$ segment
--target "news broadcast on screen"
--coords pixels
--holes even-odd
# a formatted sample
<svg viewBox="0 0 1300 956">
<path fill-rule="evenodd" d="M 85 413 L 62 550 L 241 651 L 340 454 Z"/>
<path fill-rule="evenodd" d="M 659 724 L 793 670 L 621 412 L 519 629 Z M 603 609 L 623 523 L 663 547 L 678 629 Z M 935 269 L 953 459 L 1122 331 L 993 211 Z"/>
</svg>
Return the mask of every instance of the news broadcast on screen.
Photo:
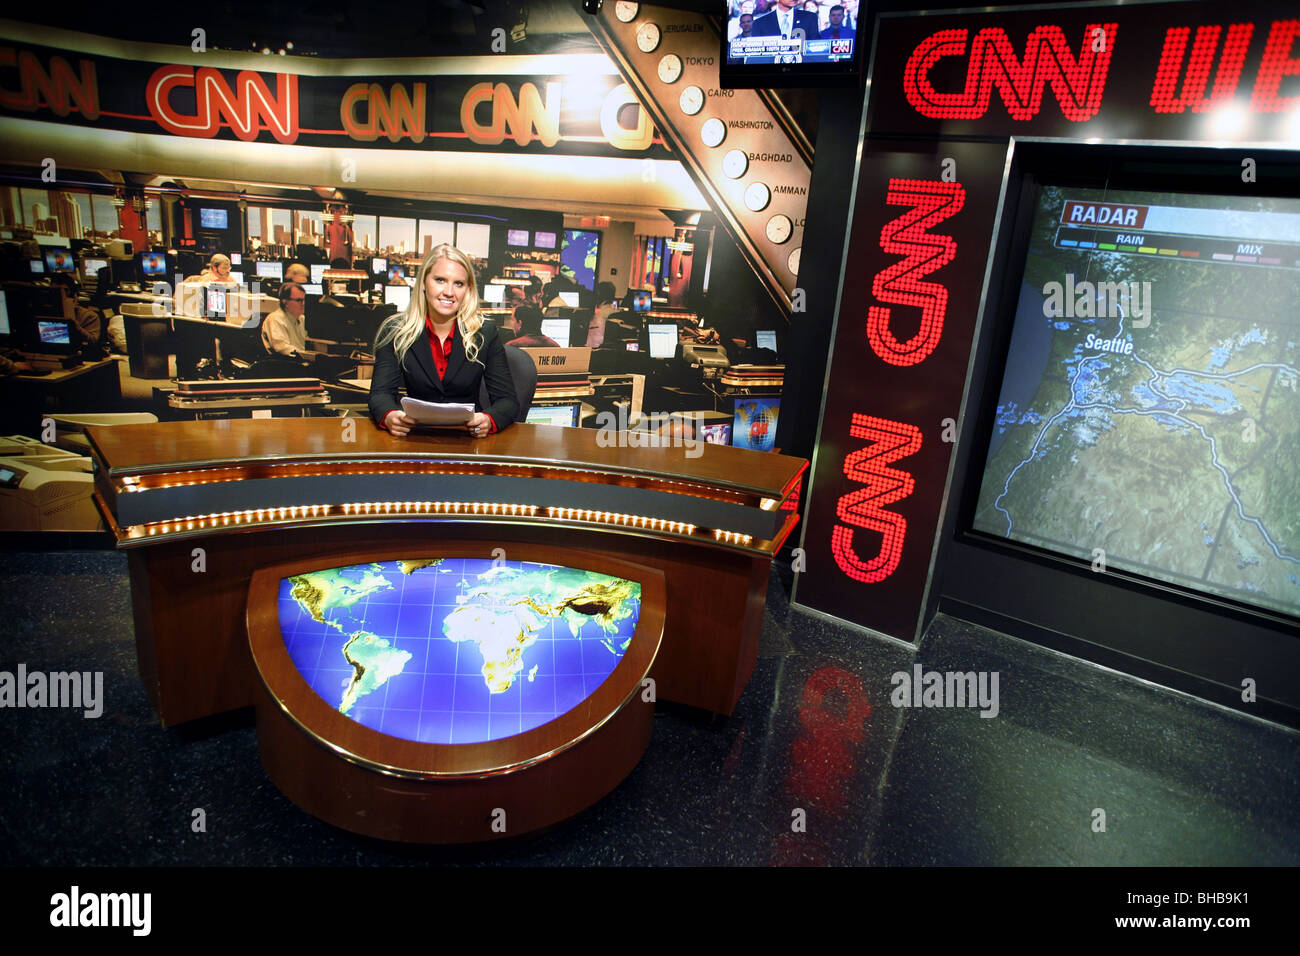
<svg viewBox="0 0 1300 956">
<path fill-rule="evenodd" d="M 854 59 L 860 0 L 833 3 L 814 0 L 731 0 L 727 5 L 727 42 L 728 62 L 732 64 L 771 64 L 832 63 Z"/>
</svg>

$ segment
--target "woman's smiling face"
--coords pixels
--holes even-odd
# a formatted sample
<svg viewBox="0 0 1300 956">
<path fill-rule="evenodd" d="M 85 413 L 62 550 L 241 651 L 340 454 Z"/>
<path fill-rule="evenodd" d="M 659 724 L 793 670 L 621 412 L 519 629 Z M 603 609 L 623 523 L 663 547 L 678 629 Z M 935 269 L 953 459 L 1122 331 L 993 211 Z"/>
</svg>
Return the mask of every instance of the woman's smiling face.
<svg viewBox="0 0 1300 956">
<path fill-rule="evenodd" d="M 426 301 L 430 311 L 436 319 L 444 320 L 456 317 L 467 292 L 469 277 L 464 268 L 451 260 L 443 258 L 436 261 L 426 273 L 425 282 Z"/>
</svg>

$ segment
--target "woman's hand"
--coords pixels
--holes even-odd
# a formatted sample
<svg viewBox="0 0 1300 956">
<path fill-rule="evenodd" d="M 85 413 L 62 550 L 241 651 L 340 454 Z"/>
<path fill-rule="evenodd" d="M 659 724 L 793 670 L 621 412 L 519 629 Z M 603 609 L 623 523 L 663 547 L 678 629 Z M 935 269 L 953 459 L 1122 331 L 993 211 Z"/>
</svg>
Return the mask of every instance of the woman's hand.
<svg viewBox="0 0 1300 956">
<path fill-rule="evenodd" d="M 409 433 L 412 427 L 418 424 L 417 420 L 407 415 L 400 410 L 395 409 L 387 414 L 383 421 L 384 426 L 394 437 L 404 437 Z"/>
<path fill-rule="evenodd" d="M 479 438 L 487 436 L 490 432 L 492 427 L 492 421 L 489 416 L 481 412 L 475 412 L 467 424 L 467 428 L 468 432 L 472 437 Z"/>
</svg>

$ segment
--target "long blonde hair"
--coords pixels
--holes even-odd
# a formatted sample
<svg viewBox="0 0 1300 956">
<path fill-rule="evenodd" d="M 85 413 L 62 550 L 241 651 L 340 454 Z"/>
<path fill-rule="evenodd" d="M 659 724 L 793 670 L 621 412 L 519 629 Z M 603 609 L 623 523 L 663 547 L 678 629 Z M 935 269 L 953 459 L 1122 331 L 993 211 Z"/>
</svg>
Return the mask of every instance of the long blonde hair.
<svg viewBox="0 0 1300 956">
<path fill-rule="evenodd" d="M 425 321 L 428 305 L 426 301 L 425 276 L 437 261 L 446 259 L 462 267 L 468 277 L 466 294 L 462 300 L 456 316 L 458 330 L 462 336 L 467 359 L 482 364 L 476 357 L 482 342 L 478 332 L 484 322 L 479 310 L 479 299 L 474 268 L 466 254 L 451 244 L 443 243 L 431 249 L 420 264 L 408 308 L 385 319 L 380 328 L 375 346 L 376 350 L 391 342 L 399 365 L 408 349 L 425 331 Z"/>
</svg>

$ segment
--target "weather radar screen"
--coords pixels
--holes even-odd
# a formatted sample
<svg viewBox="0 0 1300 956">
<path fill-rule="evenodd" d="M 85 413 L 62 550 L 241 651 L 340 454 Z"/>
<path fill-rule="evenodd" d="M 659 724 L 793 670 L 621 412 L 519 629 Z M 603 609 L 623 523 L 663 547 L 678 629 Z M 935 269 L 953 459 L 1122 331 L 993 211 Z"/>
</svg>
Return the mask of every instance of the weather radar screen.
<svg viewBox="0 0 1300 956">
<path fill-rule="evenodd" d="M 640 584 L 587 570 L 537 563 L 456 558 L 420 558 L 313 571 L 282 579 L 278 602 L 281 632 L 291 661 L 316 694 L 351 720 L 390 736 L 432 744 L 470 744 L 500 739 L 540 727 L 579 705 L 613 673 L 632 639 L 640 612 Z"/>
<path fill-rule="evenodd" d="M 1136 574 L 1300 618 L 1300 200 L 1067 188 L 1048 185 L 1040 190 L 974 523 L 974 529 Z"/>
</svg>

